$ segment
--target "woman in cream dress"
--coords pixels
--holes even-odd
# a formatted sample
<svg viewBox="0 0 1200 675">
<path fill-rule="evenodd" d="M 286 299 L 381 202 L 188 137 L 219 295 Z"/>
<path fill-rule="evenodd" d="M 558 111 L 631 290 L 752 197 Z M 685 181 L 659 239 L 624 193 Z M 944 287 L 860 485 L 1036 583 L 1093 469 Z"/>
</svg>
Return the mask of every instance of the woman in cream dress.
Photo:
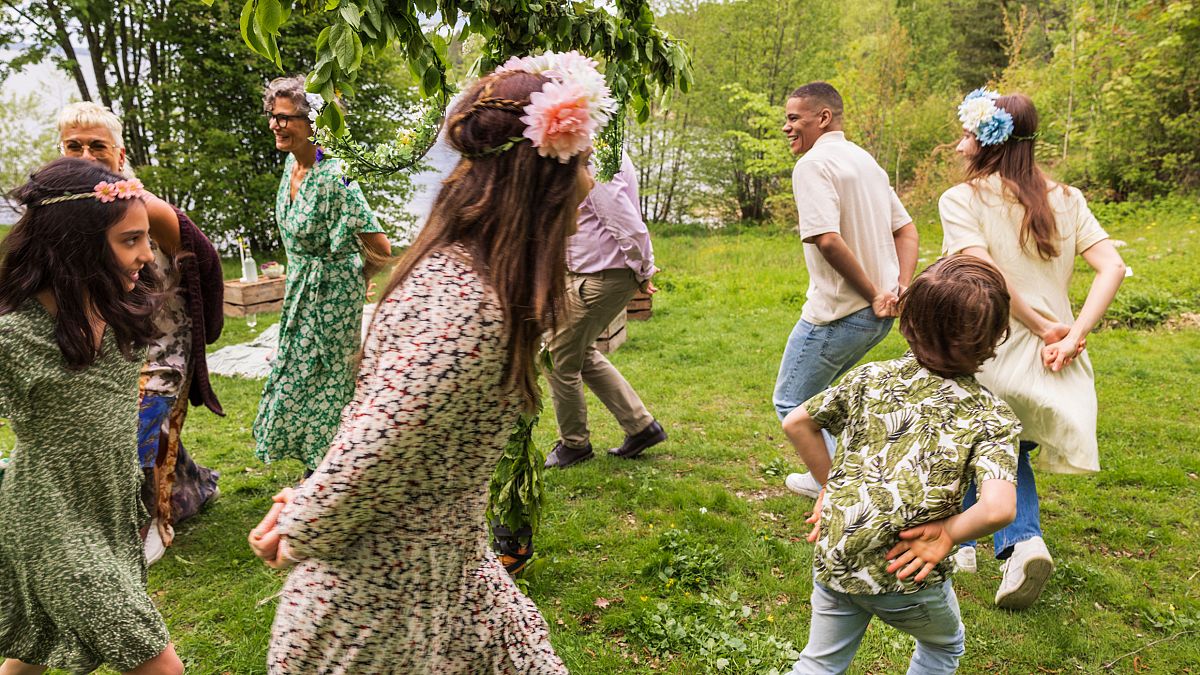
<svg viewBox="0 0 1200 675">
<path fill-rule="evenodd" d="M 993 535 L 996 558 L 1004 560 L 996 604 L 1009 609 L 1023 609 L 1037 600 L 1054 567 L 1043 538 L 1030 450 L 1041 447 L 1035 462 L 1041 470 L 1057 473 L 1085 474 L 1100 471 L 1096 431 L 1097 404 L 1093 368 L 1085 348 L 1087 335 L 1102 318 L 1124 277 L 1126 267 L 1078 189 L 1048 180 L 1033 159 L 1038 117 L 1031 99 L 1021 94 L 1003 96 L 980 90 L 968 95 L 959 110 L 965 133 L 957 148 L 967 161 L 967 180 L 945 191 L 938 203 L 944 231 L 943 254 L 968 253 L 992 262 L 1004 273 L 1012 297 L 1010 335 L 979 374 L 979 381 L 1010 405 L 1023 425 L 1018 465 L 1018 508 L 1015 522 Z M 1076 256 L 1081 256 L 1097 274 L 1078 317 L 1073 315 L 1068 293 Z M 975 560 L 973 542 L 955 556 L 961 570 L 974 571 Z M 975 500 L 971 489 L 967 502 Z"/>
</svg>

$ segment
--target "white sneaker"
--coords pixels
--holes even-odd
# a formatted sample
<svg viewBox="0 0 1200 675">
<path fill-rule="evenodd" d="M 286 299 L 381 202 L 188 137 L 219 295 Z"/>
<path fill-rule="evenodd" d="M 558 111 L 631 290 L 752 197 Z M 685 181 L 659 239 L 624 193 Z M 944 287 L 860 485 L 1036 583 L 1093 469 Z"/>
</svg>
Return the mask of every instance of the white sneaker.
<svg viewBox="0 0 1200 675">
<path fill-rule="evenodd" d="M 1032 605 L 1040 595 L 1053 571 L 1053 561 L 1043 539 L 1038 536 L 1029 540 L 1017 543 L 1011 556 L 1002 566 L 1003 577 L 995 599 L 996 605 L 1002 608 L 1014 610 L 1024 609 Z"/>
<path fill-rule="evenodd" d="M 144 555 L 148 566 L 152 565 L 161 559 L 165 553 L 165 547 L 162 541 L 158 528 L 158 521 L 156 517 L 152 521 L 144 543 Z"/>
<path fill-rule="evenodd" d="M 960 546 L 959 550 L 952 556 L 952 559 L 956 572 L 965 573 L 977 573 L 977 565 L 976 548 L 972 546 Z"/>
<path fill-rule="evenodd" d="M 812 499 L 816 499 L 822 487 L 810 473 L 790 473 L 785 480 L 785 486 L 793 492 Z"/>
</svg>

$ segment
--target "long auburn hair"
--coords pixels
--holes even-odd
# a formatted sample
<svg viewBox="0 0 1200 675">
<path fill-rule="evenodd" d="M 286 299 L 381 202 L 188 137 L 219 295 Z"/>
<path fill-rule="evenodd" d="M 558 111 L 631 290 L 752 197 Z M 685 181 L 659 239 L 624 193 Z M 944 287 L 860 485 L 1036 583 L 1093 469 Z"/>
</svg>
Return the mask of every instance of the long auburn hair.
<svg viewBox="0 0 1200 675">
<path fill-rule="evenodd" d="M 556 327 L 565 286 L 567 240 L 577 215 L 578 176 L 587 153 L 581 153 L 564 163 L 552 157 L 543 157 L 527 142 L 517 142 L 506 150 L 496 150 L 524 132 L 525 124 L 519 120 L 532 92 L 539 92 L 548 79 L 540 75 L 515 70 L 486 76 L 466 91 L 446 122 L 446 139 L 463 157 L 443 184 L 424 228 L 398 264 L 384 292 L 384 298 L 405 281 L 416 266 L 431 253 L 458 244 L 469 252 L 473 268 L 497 295 L 508 333 L 505 386 L 519 386 L 527 409 L 533 408 L 538 397 L 535 361 L 544 333 Z"/>
<path fill-rule="evenodd" d="M 1048 198 L 1048 178 L 1037 165 L 1034 152 L 1035 144 L 1033 137 L 1038 127 L 1038 115 L 1033 101 L 1025 94 L 1015 93 L 995 99 L 995 105 L 1009 113 L 1013 119 L 1013 135 L 1004 143 L 988 146 L 980 145 L 978 152 L 967 160 L 967 181 L 973 181 L 995 173 L 999 175 L 1004 186 L 1024 209 L 1019 239 L 1023 249 L 1032 237 L 1039 257 L 1047 260 L 1059 256 L 1059 239 L 1054 214 Z"/>
<path fill-rule="evenodd" d="M 152 319 L 161 301 L 161 277 L 155 265 L 144 266 L 133 291 L 125 290 L 126 271 L 120 268 L 106 236 L 110 228 L 122 220 L 131 208 L 142 206 L 139 199 L 119 199 L 106 203 L 90 198 L 39 205 L 40 201 L 68 193 L 91 192 L 99 181 L 116 182 L 123 179 L 95 162 L 74 158 L 60 158 L 45 165 L 30 175 L 30 180 L 11 194 L 24 206 L 24 213 L 0 245 L 0 315 L 13 312 L 34 295 L 49 288 L 56 304 L 55 339 L 69 369 L 80 370 L 91 366 L 102 354 L 94 339 L 93 318 L 101 318 L 113 331 L 118 348 L 126 360 L 136 360 L 134 348 L 148 345 L 158 334 Z"/>
</svg>

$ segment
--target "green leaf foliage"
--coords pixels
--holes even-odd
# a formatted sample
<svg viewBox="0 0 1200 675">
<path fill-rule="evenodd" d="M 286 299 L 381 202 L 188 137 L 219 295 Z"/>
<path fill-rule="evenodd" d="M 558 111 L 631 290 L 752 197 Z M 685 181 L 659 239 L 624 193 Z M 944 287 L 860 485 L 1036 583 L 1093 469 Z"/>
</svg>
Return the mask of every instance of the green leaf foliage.
<svg viewBox="0 0 1200 675">
<path fill-rule="evenodd" d="M 421 95 L 444 108 L 454 88 L 446 77 L 451 65 L 444 40 L 422 28 L 421 16 L 437 16 L 444 26 L 462 26 L 460 40 L 478 34 L 485 42 L 476 68 L 485 73 L 512 56 L 552 51 L 578 50 L 602 60 L 608 81 L 617 102 L 632 104 L 639 123 L 651 118 L 650 100 L 662 97 L 665 90 L 688 87 L 691 77 L 688 54 L 658 26 L 647 0 L 621 0 L 615 16 L 586 2 L 507 0 L 421 0 L 415 3 L 391 4 L 376 0 L 360 2 L 299 0 L 295 6 L 330 29 L 315 40 L 318 68 L 307 77 L 310 90 L 337 93 L 355 81 L 362 67 L 364 51 L 374 54 L 396 44 L 404 51 L 410 70 L 416 75 Z M 275 38 L 283 33 L 279 0 L 247 0 L 240 27 L 248 45 L 259 55 L 280 63 Z M 602 178 L 613 173 L 620 160 L 620 131 L 598 152 Z M 348 126 L 333 112 L 318 122 L 333 137 L 341 137 Z M 355 173 L 393 172 L 412 168 L 404 164 L 381 166 L 353 166 Z M 352 155 L 343 158 L 353 165 L 357 158 Z M 419 129 L 409 129 L 412 134 L 422 135 Z"/>
</svg>

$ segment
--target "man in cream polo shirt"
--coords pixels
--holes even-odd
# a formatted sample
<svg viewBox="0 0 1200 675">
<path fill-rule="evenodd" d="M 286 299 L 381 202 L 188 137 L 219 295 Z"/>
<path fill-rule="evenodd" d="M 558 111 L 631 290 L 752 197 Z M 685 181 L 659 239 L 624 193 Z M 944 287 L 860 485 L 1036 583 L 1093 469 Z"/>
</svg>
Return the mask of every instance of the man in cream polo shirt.
<svg viewBox="0 0 1200 675">
<path fill-rule="evenodd" d="M 805 259 L 810 279 L 801 317 L 787 341 L 772 400 L 780 419 L 827 387 L 864 357 L 891 329 L 900 292 L 908 285 L 915 271 L 918 246 L 917 229 L 889 183 L 888 176 L 869 153 L 845 138 L 842 128 L 843 102 L 837 90 L 826 82 L 813 82 L 794 90 L 786 104 L 786 122 L 783 129 L 798 160 L 792 178 Z M 821 486 L 808 474 L 790 474 L 785 482 L 792 491 L 815 498 Z M 825 440 L 832 456 L 835 441 L 826 433 Z"/>
</svg>

